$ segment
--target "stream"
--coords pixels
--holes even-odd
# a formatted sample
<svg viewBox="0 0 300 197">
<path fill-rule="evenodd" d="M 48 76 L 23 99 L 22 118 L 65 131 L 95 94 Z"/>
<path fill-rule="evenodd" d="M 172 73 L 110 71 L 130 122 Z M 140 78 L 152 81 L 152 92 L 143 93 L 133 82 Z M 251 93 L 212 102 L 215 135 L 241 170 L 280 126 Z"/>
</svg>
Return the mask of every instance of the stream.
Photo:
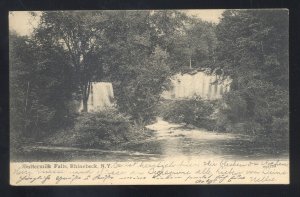
<svg viewBox="0 0 300 197">
<path fill-rule="evenodd" d="M 278 143 L 274 150 L 274 146 L 266 145 L 263 141 L 259 142 L 249 136 L 230 133 L 223 133 L 194 128 L 192 129 L 183 124 L 176 124 L 167 122 L 159 118 L 155 123 L 146 127 L 154 132 L 154 136 L 144 141 L 130 142 L 120 150 L 87 149 L 71 147 L 60 147 L 37 145 L 25 148 L 28 154 L 23 155 L 23 161 L 152 161 L 178 157 L 188 159 L 196 158 L 203 159 L 207 158 L 236 159 L 241 160 L 245 159 L 288 158 L 287 151 L 277 151 L 282 149 Z"/>
</svg>

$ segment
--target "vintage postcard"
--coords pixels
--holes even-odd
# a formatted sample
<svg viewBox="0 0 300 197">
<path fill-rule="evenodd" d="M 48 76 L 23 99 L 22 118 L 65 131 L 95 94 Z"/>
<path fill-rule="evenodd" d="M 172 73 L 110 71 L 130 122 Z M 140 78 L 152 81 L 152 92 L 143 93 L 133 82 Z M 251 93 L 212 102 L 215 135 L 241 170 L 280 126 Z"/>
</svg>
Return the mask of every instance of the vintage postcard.
<svg viewBox="0 0 300 197">
<path fill-rule="evenodd" d="M 289 184 L 289 43 L 289 13 L 287 9 L 199 10 L 135 10 L 13 11 L 9 12 L 10 144 L 10 184 L 15 186 L 38 185 L 147 185 L 170 184 L 184 185 L 229 184 Z"/>
</svg>

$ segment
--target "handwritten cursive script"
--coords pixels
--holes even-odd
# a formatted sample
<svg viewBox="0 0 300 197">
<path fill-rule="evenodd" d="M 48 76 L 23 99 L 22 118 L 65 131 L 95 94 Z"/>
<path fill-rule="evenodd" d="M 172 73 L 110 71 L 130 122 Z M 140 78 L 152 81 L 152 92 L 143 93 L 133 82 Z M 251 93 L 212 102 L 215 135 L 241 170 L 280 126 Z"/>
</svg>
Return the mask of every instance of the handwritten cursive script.
<svg viewBox="0 0 300 197">
<path fill-rule="evenodd" d="M 12 185 L 108 185 L 153 184 L 289 184 L 289 160 L 257 160 L 253 161 L 223 160 L 171 160 L 152 162 L 58 162 L 15 163 L 11 163 L 11 177 L 10 181 Z"/>
</svg>

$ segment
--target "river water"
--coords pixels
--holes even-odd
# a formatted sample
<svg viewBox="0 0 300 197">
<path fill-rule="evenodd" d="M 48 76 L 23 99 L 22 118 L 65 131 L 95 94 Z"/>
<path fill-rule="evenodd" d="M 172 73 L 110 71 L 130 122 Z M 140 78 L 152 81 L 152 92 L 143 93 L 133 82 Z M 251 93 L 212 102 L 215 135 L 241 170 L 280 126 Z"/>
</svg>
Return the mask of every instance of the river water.
<svg viewBox="0 0 300 197">
<path fill-rule="evenodd" d="M 222 133 L 203 130 L 205 129 L 191 129 L 182 124 L 178 124 L 170 123 L 158 118 L 154 124 L 146 126 L 149 129 L 153 130 L 153 136 L 146 140 L 142 141 L 129 142 L 128 144 L 121 146 L 115 150 L 87 149 L 71 147 L 58 147 L 43 145 L 38 145 L 31 147 L 26 147 L 27 152 L 23 153 L 18 156 L 18 160 L 31 161 L 153 161 L 171 158 L 180 158 L 191 159 L 195 158 L 200 159 L 206 159 L 206 158 L 247 160 L 252 159 L 284 159 L 288 158 L 287 148 L 278 143 L 274 144 L 267 144 L 262 140 L 260 141 L 249 136 L 229 133 Z"/>
<path fill-rule="evenodd" d="M 289 158 L 285 147 L 281 144 L 266 144 L 264 140 L 260 141 L 255 138 L 245 135 L 229 133 L 224 133 L 209 131 L 202 129 L 191 129 L 182 124 L 178 124 L 170 123 L 158 118 L 156 123 L 147 126 L 147 128 L 155 131 L 155 138 L 147 142 L 141 143 L 134 149 L 144 150 L 144 151 L 155 153 L 158 155 L 149 157 L 153 159 L 157 158 L 166 158 L 183 157 L 188 159 L 193 158 L 203 159 L 208 158 L 248 160 L 248 159 L 285 158 Z M 146 146 L 150 148 L 142 148 Z M 156 147 L 156 149 L 151 148 L 152 147 Z"/>
</svg>

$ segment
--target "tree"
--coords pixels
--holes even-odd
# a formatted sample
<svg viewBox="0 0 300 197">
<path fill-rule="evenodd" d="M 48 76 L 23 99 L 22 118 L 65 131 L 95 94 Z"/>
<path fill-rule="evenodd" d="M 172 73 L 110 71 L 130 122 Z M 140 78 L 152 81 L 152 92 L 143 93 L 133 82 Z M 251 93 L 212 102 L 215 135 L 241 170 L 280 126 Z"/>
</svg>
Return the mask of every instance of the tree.
<svg viewBox="0 0 300 197">
<path fill-rule="evenodd" d="M 158 103 L 161 92 L 166 88 L 168 77 L 175 73 L 171 69 L 172 63 L 168 51 L 175 42 L 175 35 L 180 33 L 182 14 L 171 11 L 164 12 L 160 11 L 119 11 L 110 13 L 110 24 L 106 29 L 108 44 L 103 57 L 105 64 L 110 65 L 108 71 L 110 80 L 113 82 L 117 103 L 121 111 L 131 114 L 134 120 L 139 122 L 152 120 L 155 106 Z"/>
<path fill-rule="evenodd" d="M 209 59 L 211 51 L 214 51 L 214 35 L 210 35 L 211 31 L 205 34 L 205 28 L 212 30 L 212 25 L 201 21 L 189 19 L 186 15 L 178 11 L 90 11 L 88 12 L 78 11 L 60 12 L 43 12 L 40 23 L 34 32 L 33 41 L 40 48 L 50 48 L 54 50 L 46 54 L 51 56 L 51 53 L 60 54 L 64 59 L 64 65 L 60 68 L 68 70 L 69 74 L 68 78 L 73 87 L 78 85 L 78 91 L 74 91 L 80 96 L 83 103 L 83 110 L 87 112 L 87 104 L 91 82 L 107 80 L 112 82 L 114 87 L 116 100 L 120 110 L 130 113 L 137 119 L 148 119 L 146 111 L 150 112 L 150 108 L 158 102 L 160 93 L 167 87 L 168 77 L 181 70 L 188 63 L 187 59 L 191 59 L 192 55 L 194 60 L 205 62 Z M 152 78 L 152 83 L 139 83 L 147 78 Z M 40 64 L 48 67 L 52 66 L 42 61 Z M 154 76 L 148 76 L 150 72 Z M 154 67 L 154 63 L 159 64 Z M 154 73 L 151 69 L 156 69 Z M 161 73 L 156 71 L 161 69 Z M 140 113 L 138 110 L 145 111 Z M 44 52 L 44 58 L 47 58 Z M 144 92 L 147 96 L 143 96 Z"/>
<path fill-rule="evenodd" d="M 100 80 L 103 75 L 103 70 L 101 62 L 99 60 L 101 55 L 101 51 L 105 41 L 103 34 L 104 28 L 108 22 L 104 12 L 88 11 L 90 12 L 76 11 L 64 12 L 61 11 L 57 12 L 43 12 L 39 25 L 35 32 L 35 41 L 41 45 L 50 45 L 55 46 L 61 49 L 65 52 L 66 56 L 65 58 L 69 61 L 69 64 L 74 71 L 76 82 L 78 84 L 79 90 L 83 104 L 83 111 L 87 111 L 87 103 L 89 95 L 91 83 L 92 80 Z"/>
<path fill-rule="evenodd" d="M 206 23 L 200 20 L 192 20 L 182 13 L 178 11 L 119 11 L 110 13 L 110 24 L 106 29 L 108 43 L 103 60 L 107 66 L 110 79 L 113 82 L 117 103 L 121 111 L 130 113 L 134 119 L 140 121 L 149 120 L 153 119 L 155 106 L 157 105 L 162 91 L 168 88 L 168 81 L 169 77 L 187 67 L 190 57 L 193 56 L 198 65 L 194 67 L 204 67 L 209 60 L 211 54 L 214 49 L 216 40 L 214 34 L 210 34 L 213 30 L 214 26 L 210 23 Z"/>
<path fill-rule="evenodd" d="M 186 61 L 182 65 L 189 65 L 190 69 L 201 68 L 207 68 L 210 64 L 214 64 L 215 59 L 214 58 L 215 49 L 217 41 L 215 34 L 215 25 L 211 23 L 205 22 L 199 19 L 191 19 L 185 30 L 184 34 L 178 39 L 180 44 L 177 49 L 179 54 L 184 55 L 183 59 Z"/>
<path fill-rule="evenodd" d="M 69 113 L 68 105 L 72 98 L 72 92 L 74 88 L 69 77 L 71 76 L 67 66 L 68 62 L 64 59 L 64 51 L 52 46 L 43 45 L 39 46 L 32 40 L 30 38 L 20 36 L 13 32 L 10 32 L 10 102 L 12 133 L 22 137 L 39 137 L 61 127 L 68 125 Z"/>
<path fill-rule="evenodd" d="M 68 63 L 66 65 L 72 72 L 74 83 L 78 85 L 80 94 L 83 101 L 83 110 L 87 112 L 87 101 L 89 96 L 90 82 L 93 81 L 108 80 L 113 82 L 114 87 L 118 104 L 122 110 L 124 107 L 129 110 L 135 102 L 134 98 L 126 102 L 122 102 L 127 95 L 122 89 L 131 86 L 144 73 L 140 70 L 147 68 L 149 62 L 158 47 L 165 51 L 174 40 L 170 39 L 170 35 L 175 33 L 173 30 L 179 27 L 180 21 L 178 17 L 173 18 L 173 14 L 178 12 L 171 12 L 166 15 L 162 12 L 140 11 L 92 11 L 90 12 L 44 12 L 41 17 L 41 21 L 35 32 L 34 38 L 36 43 L 41 46 L 53 46 L 62 50 Z M 161 65 L 163 70 L 165 65 Z M 145 103 L 149 102 L 145 100 Z"/>
<path fill-rule="evenodd" d="M 157 91 L 153 91 L 154 88 L 161 89 L 162 84 L 158 84 L 158 82 L 163 82 L 161 75 L 167 74 L 163 72 L 168 66 L 164 64 L 154 57 L 158 53 L 163 54 L 155 41 L 156 33 L 155 29 L 151 25 L 150 19 L 151 15 L 151 11 L 118 11 L 118 12 L 109 12 L 110 25 L 106 27 L 105 35 L 109 44 L 105 48 L 102 58 L 106 68 L 110 68 L 107 71 L 107 80 L 112 81 L 114 88 L 115 96 L 119 110 L 127 113 L 131 115 L 133 119 L 139 122 L 151 118 L 152 108 L 156 101 L 152 99 L 159 96 L 161 92 Z M 147 83 L 148 80 L 157 81 L 154 83 Z M 149 76 L 151 72 L 156 75 Z M 154 63 L 156 64 L 156 68 L 154 67 Z"/>
<path fill-rule="evenodd" d="M 10 35 L 9 44 L 9 57 L 10 61 L 9 62 L 10 70 L 9 74 L 10 82 L 10 113 L 15 115 L 10 118 L 11 132 L 11 137 L 21 134 L 22 129 L 26 128 L 27 117 L 25 114 L 27 110 L 28 98 L 28 94 L 30 82 L 28 80 L 28 73 L 30 72 L 28 67 L 24 66 L 23 60 L 20 56 L 20 49 L 24 49 L 26 39 L 20 37 L 14 32 L 9 31 L 9 37 Z M 27 55 L 27 53 L 23 53 L 23 55 Z"/>
<path fill-rule="evenodd" d="M 150 18 L 153 25 L 152 25 L 155 29 L 159 29 L 157 35 L 155 39 L 158 44 L 165 50 L 169 53 L 169 57 L 171 64 L 171 70 L 176 73 L 177 72 L 183 71 L 191 69 L 200 68 L 204 68 L 208 66 L 213 63 L 213 59 L 217 40 L 215 34 L 215 25 L 211 23 L 203 21 L 197 18 L 191 18 L 181 12 L 177 11 L 158 11 L 153 13 Z"/>
<path fill-rule="evenodd" d="M 284 135 L 288 134 L 288 33 L 288 14 L 286 10 L 227 10 L 223 13 L 223 17 L 217 26 L 216 33 L 218 40 L 216 64 L 212 64 L 212 69 L 219 69 L 223 70 L 224 74 L 232 78 L 231 90 L 225 97 L 226 108 L 224 109 L 223 113 L 232 124 L 242 123 L 246 125 L 244 129 L 256 133 L 258 132 L 266 134 L 271 132 Z M 282 126 L 279 130 L 278 122 L 281 122 Z"/>
</svg>

